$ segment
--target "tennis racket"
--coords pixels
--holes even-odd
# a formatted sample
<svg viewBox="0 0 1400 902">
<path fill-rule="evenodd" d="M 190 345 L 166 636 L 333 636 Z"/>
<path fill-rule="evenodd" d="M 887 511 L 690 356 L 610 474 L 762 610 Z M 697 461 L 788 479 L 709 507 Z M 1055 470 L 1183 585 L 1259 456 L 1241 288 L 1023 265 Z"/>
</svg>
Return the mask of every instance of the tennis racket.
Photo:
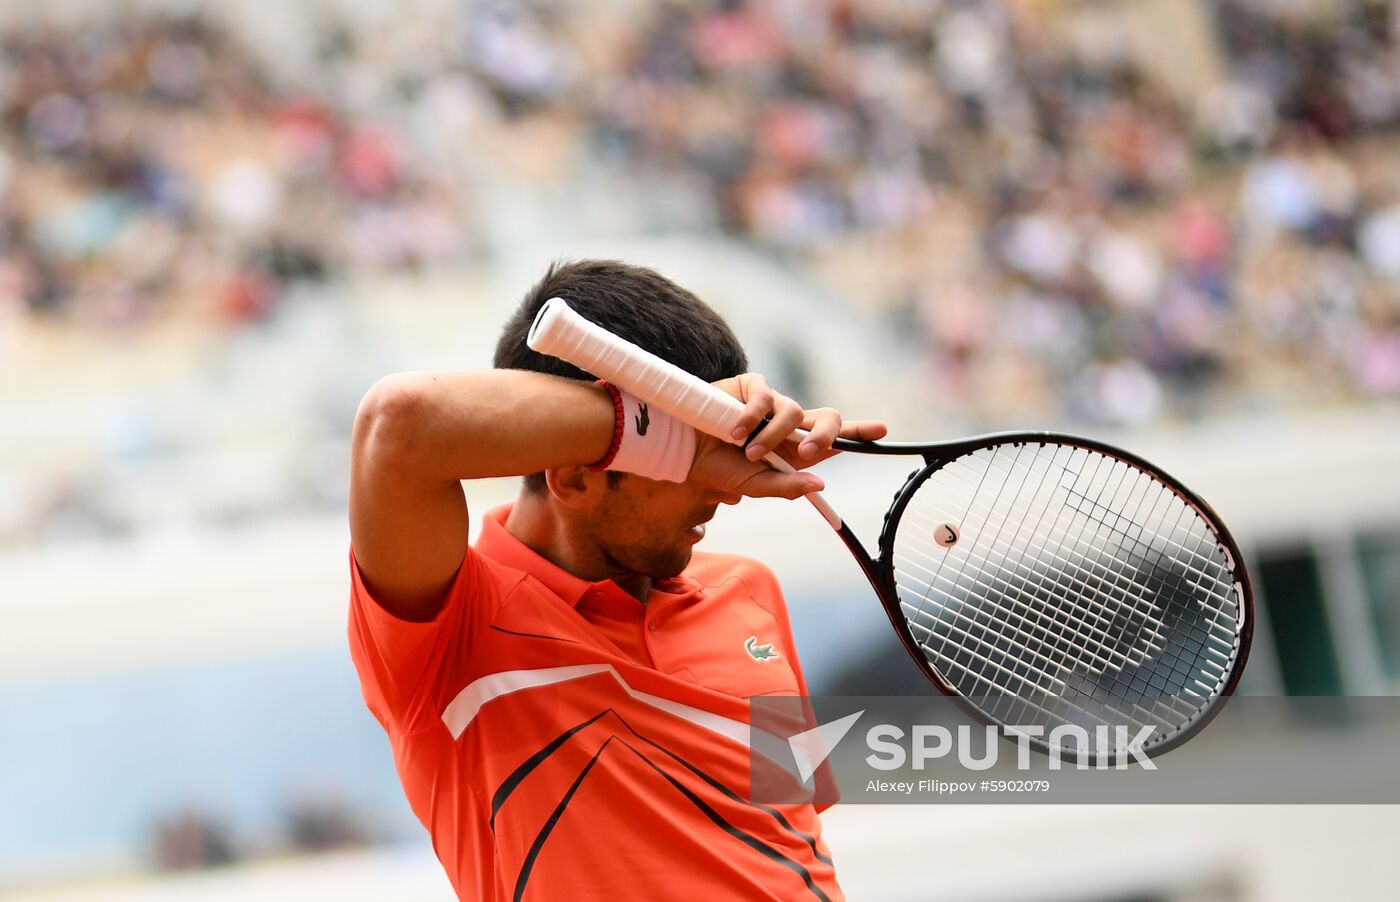
<svg viewBox="0 0 1400 902">
<path fill-rule="evenodd" d="M 1209 506 L 1184 485 L 1138 456 L 1099 441 L 1051 432 L 1021 432 L 926 444 L 837 440 L 834 447 L 845 452 L 918 457 L 920 463 L 894 495 L 873 555 L 818 492 L 807 496 L 842 539 L 878 596 L 904 647 L 933 685 L 984 724 L 1000 726 L 1040 751 L 1090 766 L 1161 754 L 1190 739 L 1211 720 L 1237 685 L 1250 647 L 1254 617 L 1251 583 L 1235 541 Z M 592 323 L 555 297 L 540 310 L 527 339 L 530 348 L 573 364 L 671 413 L 701 431 L 727 441 L 744 405 L 732 396 Z M 772 453 L 765 459 L 778 469 L 792 470 L 785 460 Z"/>
</svg>

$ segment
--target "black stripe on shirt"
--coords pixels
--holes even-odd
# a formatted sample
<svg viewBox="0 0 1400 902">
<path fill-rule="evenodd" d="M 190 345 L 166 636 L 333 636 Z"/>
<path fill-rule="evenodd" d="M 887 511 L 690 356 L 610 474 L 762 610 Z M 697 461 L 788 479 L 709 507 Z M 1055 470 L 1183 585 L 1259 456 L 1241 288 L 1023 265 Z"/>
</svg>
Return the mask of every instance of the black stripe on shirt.
<svg viewBox="0 0 1400 902">
<path fill-rule="evenodd" d="M 613 741 L 612 736 L 605 741 L 576 778 L 564 795 L 535 839 L 527 855 L 517 880 L 513 899 L 518 902 L 522 899 L 531 872 L 545 843 L 581 784 L 608 745 Z"/>
<path fill-rule="evenodd" d="M 816 884 L 807 870 L 801 864 L 768 845 L 753 835 L 730 824 L 722 815 L 626 741 L 619 738 L 620 743 L 635 754 L 681 793 L 714 824 L 738 840 L 776 863 L 788 868 L 800 876 L 811 893 L 823 902 L 830 902 L 830 898 Z"/>
</svg>

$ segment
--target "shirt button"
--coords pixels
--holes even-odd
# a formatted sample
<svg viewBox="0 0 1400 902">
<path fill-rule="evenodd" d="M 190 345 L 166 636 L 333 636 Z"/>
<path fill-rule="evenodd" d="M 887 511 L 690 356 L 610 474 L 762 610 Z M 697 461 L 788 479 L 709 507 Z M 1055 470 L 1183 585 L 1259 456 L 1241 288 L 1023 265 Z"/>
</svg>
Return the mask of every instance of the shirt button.
<svg viewBox="0 0 1400 902">
<path fill-rule="evenodd" d="M 658 624 L 654 621 L 648 623 L 648 630 L 653 632 L 657 630 Z"/>
</svg>

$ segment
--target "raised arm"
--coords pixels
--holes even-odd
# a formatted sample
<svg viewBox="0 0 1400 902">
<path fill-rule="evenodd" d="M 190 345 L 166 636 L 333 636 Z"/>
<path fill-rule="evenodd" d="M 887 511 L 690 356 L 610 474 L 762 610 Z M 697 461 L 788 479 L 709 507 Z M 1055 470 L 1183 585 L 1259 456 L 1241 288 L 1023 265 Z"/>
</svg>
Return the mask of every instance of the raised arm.
<svg viewBox="0 0 1400 902">
<path fill-rule="evenodd" d="M 555 467 L 586 466 L 603 458 L 612 440 L 616 414 L 609 393 L 596 385 L 522 370 L 398 374 L 381 379 L 365 396 L 358 411 L 352 439 L 350 517 L 353 550 L 363 579 L 377 601 L 393 614 L 405 620 L 429 621 L 440 609 L 468 546 L 468 515 L 461 480 L 528 474 Z M 883 423 L 846 422 L 830 407 L 806 412 L 794 401 L 771 390 L 762 376 L 748 374 L 714 383 L 746 403 L 737 431 L 746 435 L 769 417 L 748 452 L 700 435 L 689 479 L 730 496 L 778 496 L 792 498 L 823 488 L 820 480 L 810 474 L 779 473 L 757 459 L 800 426 L 811 431 L 801 450 L 788 445 L 780 450 L 800 469 L 828 456 L 834 437 L 878 438 L 884 435 Z"/>
<path fill-rule="evenodd" d="M 500 371 L 411 373 L 388 376 L 372 386 L 360 405 L 353 432 L 349 507 L 353 550 L 366 584 L 379 603 L 400 619 L 427 621 L 438 612 L 465 553 L 468 539 L 468 512 L 460 480 L 532 473 L 550 467 L 590 463 L 601 458 L 609 446 L 615 417 L 608 393 L 595 385 L 530 372 Z"/>
</svg>

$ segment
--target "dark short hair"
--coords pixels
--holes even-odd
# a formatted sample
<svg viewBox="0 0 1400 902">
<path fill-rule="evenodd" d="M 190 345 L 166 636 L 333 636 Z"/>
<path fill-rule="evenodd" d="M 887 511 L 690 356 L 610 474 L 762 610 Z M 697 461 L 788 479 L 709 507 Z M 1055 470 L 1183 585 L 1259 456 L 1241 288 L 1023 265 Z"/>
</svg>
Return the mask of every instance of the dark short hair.
<svg viewBox="0 0 1400 902">
<path fill-rule="evenodd" d="M 740 374 L 749 368 L 744 350 L 724 320 L 697 296 L 650 269 L 611 260 L 584 260 L 567 263 L 555 262 L 529 292 L 505 326 L 495 348 L 494 367 L 527 370 L 590 382 L 597 377 L 561 360 L 532 350 L 526 345 L 526 336 L 539 309 L 551 298 L 560 297 L 584 317 L 710 383 Z M 544 473 L 534 473 L 524 478 L 527 491 L 540 491 L 544 486 Z"/>
</svg>

